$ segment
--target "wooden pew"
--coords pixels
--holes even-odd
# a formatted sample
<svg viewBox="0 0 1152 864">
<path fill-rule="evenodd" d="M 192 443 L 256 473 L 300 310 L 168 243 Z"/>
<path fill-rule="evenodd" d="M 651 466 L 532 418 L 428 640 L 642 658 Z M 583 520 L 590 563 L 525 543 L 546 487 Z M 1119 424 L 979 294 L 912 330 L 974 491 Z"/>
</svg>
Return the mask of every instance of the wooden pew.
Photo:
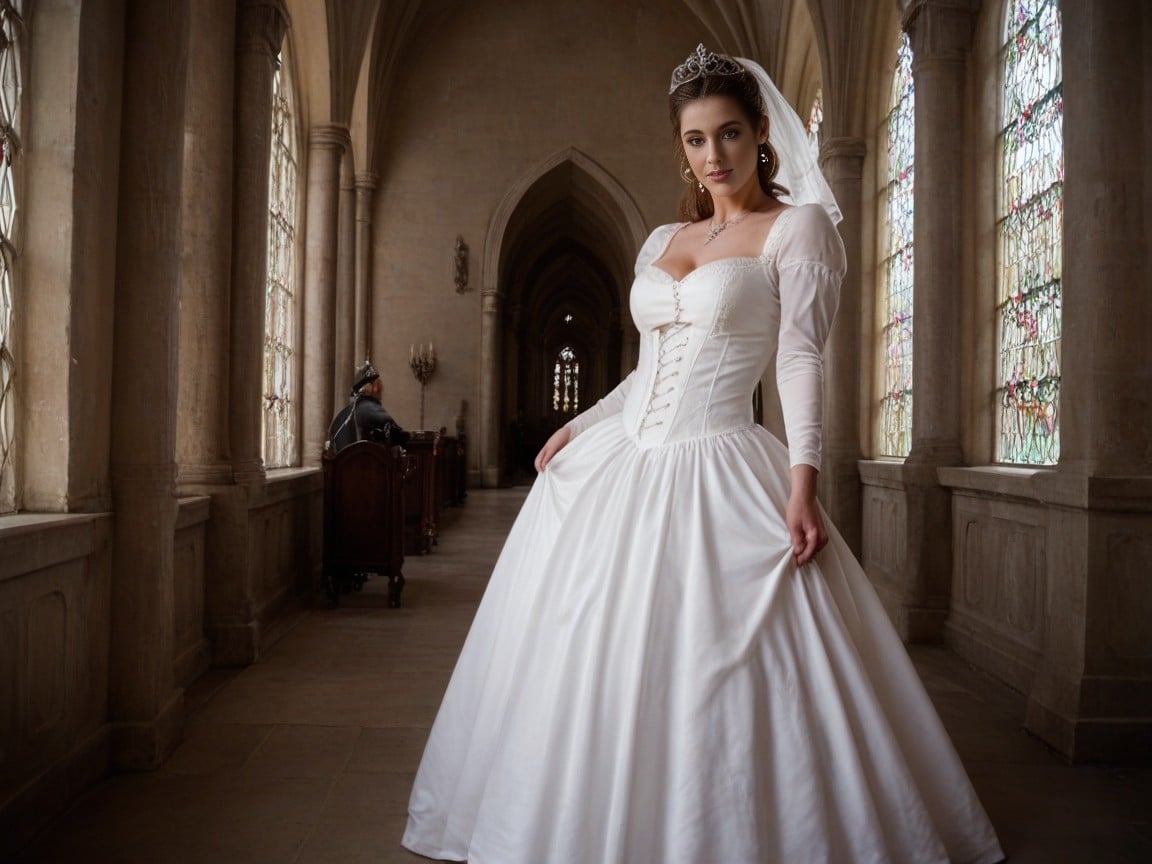
<svg viewBox="0 0 1152 864">
<path fill-rule="evenodd" d="M 369 573 L 388 578 L 388 606 L 399 607 L 404 581 L 402 570 L 403 561 L 404 489 L 406 480 L 414 469 L 413 461 L 399 449 L 367 441 L 360 441 L 344 447 L 337 455 L 326 451 L 322 457 L 324 484 L 324 537 L 323 584 L 330 602 L 335 606 L 339 594 L 360 589 Z"/>
</svg>

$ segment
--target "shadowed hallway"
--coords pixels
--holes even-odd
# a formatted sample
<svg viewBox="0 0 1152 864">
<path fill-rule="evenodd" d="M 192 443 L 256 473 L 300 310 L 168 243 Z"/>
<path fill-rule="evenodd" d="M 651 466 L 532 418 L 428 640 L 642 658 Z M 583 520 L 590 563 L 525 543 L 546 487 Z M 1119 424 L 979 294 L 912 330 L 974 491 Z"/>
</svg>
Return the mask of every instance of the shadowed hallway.
<svg viewBox="0 0 1152 864">
<path fill-rule="evenodd" d="M 158 772 L 114 776 L 94 789 L 45 831 L 25 854 L 3 859 L 24 864 L 264 864 L 381 864 L 422 861 L 399 847 L 409 789 L 427 733 L 491 567 L 524 496 L 524 489 L 472 491 L 465 508 L 449 510 L 440 545 L 431 556 L 406 560 L 405 608 L 387 610 L 383 583 L 368 583 L 363 594 L 346 599 L 337 610 L 317 608 L 295 617 L 274 647 L 258 663 L 239 671 L 211 670 L 190 691 L 191 709 L 182 744 Z M 1152 771 L 1068 765 L 1018 728 L 1016 697 L 941 647 L 912 647 L 914 660 L 1014 864 L 1134 864 L 1152 859 Z"/>
</svg>

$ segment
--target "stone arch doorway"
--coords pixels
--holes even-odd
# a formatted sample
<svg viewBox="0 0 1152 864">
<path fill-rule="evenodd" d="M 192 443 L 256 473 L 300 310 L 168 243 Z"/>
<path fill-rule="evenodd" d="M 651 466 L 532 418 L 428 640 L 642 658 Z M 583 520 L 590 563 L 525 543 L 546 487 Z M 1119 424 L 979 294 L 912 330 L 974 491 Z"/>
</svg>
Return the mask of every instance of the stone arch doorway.
<svg viewBox="0 0 1152 864">
<path fill-rule="evenodd" d="M 482 485 L 493 486 L 530 476 L 527 458 L 557 425 L 610 390 L 635 362 L 637 347 L 634 331 L 628 326 L 627 301 L 635 255 L 647 233 L 638 208 L 620 183 L 581 151 L 571 147 L 550 157 L 514 184 L 496 212 L 486 242 L 483 275 L 480 454 Z M 555 405 L 553 386 L 556 361 L 565 346 L 577 357 L 578 400 Z"/>
</svg>

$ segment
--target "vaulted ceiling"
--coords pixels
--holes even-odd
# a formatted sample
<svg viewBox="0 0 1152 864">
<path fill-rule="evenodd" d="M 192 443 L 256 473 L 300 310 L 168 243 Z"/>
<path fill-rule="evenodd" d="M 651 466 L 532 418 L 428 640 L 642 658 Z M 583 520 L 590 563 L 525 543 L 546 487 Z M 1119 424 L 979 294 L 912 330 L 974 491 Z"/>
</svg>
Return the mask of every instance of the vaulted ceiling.
<svg viewBox="0 0 1152 864">
<path fill-rule="evenodd" d="M 877 17 L 880 0 L 669 0 L 682 3 L 699 21 L 718 49 L 759 60 L 778 82 L 794 76 L 797 61 L 793 44 L 800 20 L 802 31 L 814 33 L 830 119 L 840 118 L 846 128 L 828 130 L 835 134 L 852 134 L 856 119 L 836 104 L 843 101 L 845 110 L 858 101 L 853 76 L 871 41 L 872 21 Z M 327 27 L 327 58 L 313 69 L 314 81 L 326 80 L 329 92 L 317 96 L 313 120 L 351 125 L 360 99 L 368 137 L 365 143 L 369 160 L 387 108 L 399 65 L 418 37 L 455 9 L 455 0 L 323 0 L 323 24 L 319 19 L 318 0 L 286 0 L 295 21 Z M 896 7 L 909 0 L 886 0 Z M 317 110 L 329 116 L 319 118 Z"/>
</svg>

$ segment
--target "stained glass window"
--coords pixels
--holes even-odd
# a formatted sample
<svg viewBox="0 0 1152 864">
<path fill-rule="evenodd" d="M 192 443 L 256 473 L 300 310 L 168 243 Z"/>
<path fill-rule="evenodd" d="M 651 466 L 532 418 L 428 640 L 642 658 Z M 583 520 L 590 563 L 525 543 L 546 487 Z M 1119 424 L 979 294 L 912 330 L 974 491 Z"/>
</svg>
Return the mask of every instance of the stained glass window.
<svg viewBox="0 0 1152 864">
<path fill-rule="evenodd" d="M 554 363 L 553 378 L 553 410 L 566 414 L 574 415 L 578 413 L 580 400 L 579 387 L 579 379 L 580 365 L 576 354 L 570 346 L 565 346 L 560 350 Z"/>
<path fill-rule="evenodd" d="M 913 247 L 914 121 L 914 94 L 911 47 L 907 35 L 903 33 L 893 74 L 886 128 L 887 136 L 887 162 L 886 183 L 881 195 L 882 250 L 879 337 L 882 392 L 879 408 L 879 452 L 883 456 L 906 457 L 911 447 L 912 415 Z"/>
<path fill-rule="evenodd" d="M 12 341 L 16 305 L 14 267 L 18 252 L 17 239 L 19 188 L 20 126 L 20 101 L 22 89 L 21 39 L 23 35 L 22 4 L 16 0 L 0 0 L 0 514 L 18 509 L 15 459 L 15 400 L 13 394 L 15 363 Z"/>
<path fill-rule="evenodd" d="M 271 157 L 270 161 L 268 259 L 266 295 L 263 399 L 263 457 L 266 466 L 271 468 L 292 466 L 297 460 L 296 433 L 296 388 L 294 355 L 297 309 L 295 261 L 298 161 L 295 106 L 290 79 L 279 63 L 274 78 Z"/>
<path fill-rule="evenodd" d="M 810 111 L 808 120 L 805 124 L 810 148 L 814 157 L 819 157 L 820 142 L 819 131 L 823 121 L 822 88 L 818 88 Z"/>
<path fill-rule="evenodd" d="M 999 228 L 1000 262 L 998 285 L 998 393 L 999 420 L 997 458 L 1001 462 L 1028 464 L 1055 464 L 1059 457 L 1059 396 L 1061 376 L 1062 234 L 1062 190 L 1064 173 L 1062 134 L 1062 76 L 1060 52 L 1060 18 L 1056 0 L 1011 0 L 1008 5 L 1003 52 L 1004 87 L 1002 104 L 1000 216 Z"/>
</svg>

